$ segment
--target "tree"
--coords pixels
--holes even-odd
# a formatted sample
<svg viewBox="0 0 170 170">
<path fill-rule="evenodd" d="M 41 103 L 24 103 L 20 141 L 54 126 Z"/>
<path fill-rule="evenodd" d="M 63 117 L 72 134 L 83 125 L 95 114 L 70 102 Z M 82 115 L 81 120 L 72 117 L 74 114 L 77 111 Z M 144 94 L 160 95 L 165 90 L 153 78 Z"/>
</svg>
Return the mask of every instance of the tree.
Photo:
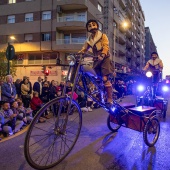
<svg viewBox="0 0 170 170">
<path fill-rule="evenodd" d="M 7 60 L 5 51 L 0 51 L 0 80 L 4 80 L 7 74 L 7 65 L 8 61 Z M 13 77 L 16 76 L 16 68 L 17 70 L 16 65 L 16 59 L 12 60 L 10 62 L 10 73 Z"/>
</svg>

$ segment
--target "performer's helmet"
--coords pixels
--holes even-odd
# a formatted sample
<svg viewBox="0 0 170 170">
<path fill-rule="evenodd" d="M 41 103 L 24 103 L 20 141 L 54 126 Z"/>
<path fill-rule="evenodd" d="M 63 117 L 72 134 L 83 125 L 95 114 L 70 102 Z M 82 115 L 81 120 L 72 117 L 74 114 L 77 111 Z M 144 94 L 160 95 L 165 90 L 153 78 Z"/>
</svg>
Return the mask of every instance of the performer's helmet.
<svg viewBox="0 0 170 170">
<path fill-rule="evenodd" d="M 86 28 L 88 32 L 92 32 L 99 29 L 99 25 L 97 21 L 98 20 L 90 19 L 86 24 Z"/>
</svg>

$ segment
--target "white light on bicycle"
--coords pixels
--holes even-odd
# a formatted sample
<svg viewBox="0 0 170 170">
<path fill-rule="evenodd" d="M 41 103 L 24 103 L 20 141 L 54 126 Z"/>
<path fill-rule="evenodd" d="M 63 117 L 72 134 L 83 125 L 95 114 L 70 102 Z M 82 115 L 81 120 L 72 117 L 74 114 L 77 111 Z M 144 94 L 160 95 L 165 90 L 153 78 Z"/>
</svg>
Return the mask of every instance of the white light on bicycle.
<svg viewBox="0 0 170 170">
<path fill-rule="evenodd" d="M 115 112 L 116 108 L 115 106 L 112 106 L 111 109 L 112 112 Z"/>
<path fill-rule="evenodd" d="M 162 89 L 162 91 L 166 92 L 170 90 L 169 89 L 168 86 L 163 86 Z"/>
<path fill-rule="evenodd" d="M 137 90 L 141 92 L 144 91 L 145 87 L 143 85 L 139 85 L 137 88 Z"/>
<path fill-rule="evenodd" d="M 147 73 L 146 71 L 146 75 L 148 78 L 152 77 L 153 73 L 152 75 L 152 72 L 148 71 Z"/>
<path fill-rule="evenodd" d="M 68 55 L 67 57 L 67 61 L 70 66 L 76 65 L 75 64 L 76 60 L 74 56 L 72 55 Z"/>
</svg>

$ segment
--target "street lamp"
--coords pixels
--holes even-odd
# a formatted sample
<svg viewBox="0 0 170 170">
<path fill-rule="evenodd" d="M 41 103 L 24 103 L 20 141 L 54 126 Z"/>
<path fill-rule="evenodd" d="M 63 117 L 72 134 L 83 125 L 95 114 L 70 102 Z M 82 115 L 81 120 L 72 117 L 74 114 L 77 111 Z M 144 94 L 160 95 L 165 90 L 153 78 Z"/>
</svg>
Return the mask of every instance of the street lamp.
<svg viewBox="0 0 170 170">
<path fill-rule="evenodd" d="M 115 68 L 115 62 L 116 48 L 116 23 L 115 22 L 113 23 L 114 29 L 114 44 L 113 42 L 114 46 L 114 54 L 112 60 L 113 62 L 114 60 L 114 70 Z"/>
<path fill-rule="evenodd" d="M 14 58 L 15 54 L 15 50 L 14 46 L 9 43 L 11 42 L 8 42 L 8 45 L 6 51 L 6 57 L 8 62 L 7 65 L 7 75 L 11 74 L 10 73 L 10 60 L 12 60 Z M 15 37 L 13 36 L 11 36 L 10 39 L 15 39 Z"/>
<path fill-rule="evenodd" d="M 16 40 L 17 39 L 13 36 L 10 36 L 11 41 L 12 40 Z"/>
</svg>

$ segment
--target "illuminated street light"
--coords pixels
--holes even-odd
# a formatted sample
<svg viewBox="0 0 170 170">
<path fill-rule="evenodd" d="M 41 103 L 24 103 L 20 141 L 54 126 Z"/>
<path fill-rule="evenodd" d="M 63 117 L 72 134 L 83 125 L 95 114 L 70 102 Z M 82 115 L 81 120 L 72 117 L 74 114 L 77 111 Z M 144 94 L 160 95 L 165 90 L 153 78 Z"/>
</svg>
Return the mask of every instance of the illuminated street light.
<svg viewBox="0 0 170 170">
<path fill-rule="evenodd" d="M 13 36 L 10 36 L 11 41 L 12 40 L 16 40 L 17 39 Z"/>
<path fill-rule="evenodd" d="M 127 28 L 128 26 L 128 24 L 125 20 L 122 24 L 124 28 Z"/>
</svg>

